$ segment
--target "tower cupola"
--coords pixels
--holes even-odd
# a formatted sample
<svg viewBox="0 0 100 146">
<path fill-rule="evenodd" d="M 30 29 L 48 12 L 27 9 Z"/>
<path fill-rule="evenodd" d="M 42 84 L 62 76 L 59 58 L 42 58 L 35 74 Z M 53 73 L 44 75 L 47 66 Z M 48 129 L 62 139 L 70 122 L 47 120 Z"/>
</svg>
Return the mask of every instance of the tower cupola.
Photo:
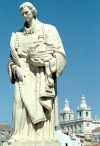
<svg viewBox="0 0 100 146">
<path fill-rule="evenodd" d="M 80 108 L 85 109 L 83 108 L 87 108 L 86 100 L 84 96 L 84 94 L 81 99 L 81 101 Z"/>
<path fill-rule="evenodd" d="M 68 100 L 66 98 L 65 105 L 63 111 L 69 112 L 70 110 Z"/>
</svg>

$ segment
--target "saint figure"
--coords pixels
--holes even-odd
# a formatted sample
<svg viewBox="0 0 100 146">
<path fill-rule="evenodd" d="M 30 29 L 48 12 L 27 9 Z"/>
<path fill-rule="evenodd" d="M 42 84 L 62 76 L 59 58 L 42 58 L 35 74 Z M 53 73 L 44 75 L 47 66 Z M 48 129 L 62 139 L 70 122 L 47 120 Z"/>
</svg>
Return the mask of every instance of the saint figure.
<svg viewBox="0 0 100 146">
<path fill-rule="evenodd" d="M 56 89 L 57 82 L 56 80 L 57 76 L 60 76 L 65 67 L 66 63 L 66 58 L 62 42 L 58 33 L 55 27 L 51 25 L 40 22 L 37 18 L 37 11 L 35 7 L 29 2 L 24 2 L 19 8 L 21 14 L 25 21 L 23 28 L 19 31 L 15 33 L 12 33 L 10 45 L 11 49 L 10 54 L 10 59 L 8 65 L 8 69 L 11 83 L 15 84 L 14 98 L 13 113 L 13 125 L 14 131 L 12 136 L 8 142 L 10 144 L 14 142 L 21 141 L 36 141 L 41 140 L 56 141 L 56 128 L 58 125 L 58 110 L 57 87 Z"/>
</svg>

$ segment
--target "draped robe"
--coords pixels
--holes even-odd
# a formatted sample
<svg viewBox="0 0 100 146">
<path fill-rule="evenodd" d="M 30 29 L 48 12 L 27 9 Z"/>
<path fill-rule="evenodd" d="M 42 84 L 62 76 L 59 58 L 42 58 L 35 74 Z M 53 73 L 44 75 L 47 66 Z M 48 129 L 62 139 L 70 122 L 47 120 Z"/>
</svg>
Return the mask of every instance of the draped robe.
<svg viewBox="0 0 100 146">
<path fill-rule="evenodd" d="M 16 33 L 13 33 L 11 39 L 11 58 L 8 64 L 8 69 L 11 83 L 15 83 L 15 89 L 13 113 L 13 118 L 14 132 L 11 138 L 15 139 L 16 141 L 21 140 L 36 140 L 47 139 L 51 140 L 56 141 L 56 139 L 55 130 L 58 125 L 58 106 L 57 91 L 56 84 L 57 86 L 56 77 L 60 76 L 65 67 L 66 63 L 66 58 L 63 46 L 61 40 L 57 31 L 55 27 L 51 25 L 41 23 L 41 22 L 37 20 L 35 26 L 30 29 L 29 29 L 24 26 L 22 30 Z M 31 59 L 37 58 L 38 56 L 43 62 L 43 59 L 49 56 L 50 56 L 50 60 L 46 61 L 43 66 L 39 66 L 32 63 Z M 15 69 L 19 66 L 21 68 L 23 79 L 21 82 L 17 77 L 15 73 Z M 51 78 L 54 82 L 53 86 L 49 86 L 49 82 L 48 79 Z M 39 41 L 39 37 L 42 38 L 42 42 L 41 39 Z M 39 43 L 39 45 L 34 45 L 37 43 Z M 47 86 L 48 90 L 45 90 Z"/>
</svg>

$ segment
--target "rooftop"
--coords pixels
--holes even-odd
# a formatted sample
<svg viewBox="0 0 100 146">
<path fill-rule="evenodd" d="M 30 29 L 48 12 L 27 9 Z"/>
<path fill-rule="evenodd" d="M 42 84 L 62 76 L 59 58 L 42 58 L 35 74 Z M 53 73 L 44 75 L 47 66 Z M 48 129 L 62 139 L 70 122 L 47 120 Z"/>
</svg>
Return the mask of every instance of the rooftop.
<svg viewBox="0 0 100 146">
<path fill-rule="evenodd" d="M 98 127 L 94 129 L 93 128 L 92 132 L 100 132 L 100 127 Z"/>
<path fill-rule="evenodd" d="M 7 124 L 0 124 L 0 128 L 2 128 L 6 126 L 12 127 Z"/>
</svg>

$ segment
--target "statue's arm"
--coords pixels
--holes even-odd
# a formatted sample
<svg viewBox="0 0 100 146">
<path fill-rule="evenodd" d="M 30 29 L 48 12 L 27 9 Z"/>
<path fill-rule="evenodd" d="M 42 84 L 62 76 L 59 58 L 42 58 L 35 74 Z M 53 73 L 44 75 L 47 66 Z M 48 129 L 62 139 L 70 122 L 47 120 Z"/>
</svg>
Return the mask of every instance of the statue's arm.
<svg viewBox="0 0 100 146">
<path fill-rule="evenodd" d="M 54 35 L 56 46 L 56 47 L 55 51 L 53 55 L 56 59 L 56 75 L 59 76 L 61 75 L 66 65 L 66 56 L 65 51 L 63 46 L 62 41 L 60 37 L 58 32 L 54 26 Z"/>
<path fill-rule="evenodd" d="M 15 83 L 16 78 L 17 79 L 22 80 L 21 69 L 21 68 L 18 63 L 19 63 L 18 60 L 19 62 L 19 58 L 15 49 L 14 44 L 15 46 L 16 34 L 14 33 L 12 33 L 10 44 L 11 49 L 10 52 L 10 59 L 8 63 L 8 71 L 11 83 Z"/>
<path fill-rule="evenodd" d="M 11 58 L 8 63 L 8 72 L 10 80 L 11 83 L 14 84 L 16 79 L 15 68 L 18 66 L 16 65 L 15 64 L 12 60 Z"/>
<path fill-rule="evenodd" d="M 55 47 L 55 50 L 53 54 L 53 57 L 50 61 L 49 59 L 50 65 L 50 67 L 52 72 L 56 72 L 56 76 L 60 76 L 64 69 L 66 65 L 66 56 L 63 45 L 61 39 L 57 30 L 53 25 L 49 30 L 49 33 L 52 35 L 49 37 L 52 37 L 53 43 Z"/>
</svg>

